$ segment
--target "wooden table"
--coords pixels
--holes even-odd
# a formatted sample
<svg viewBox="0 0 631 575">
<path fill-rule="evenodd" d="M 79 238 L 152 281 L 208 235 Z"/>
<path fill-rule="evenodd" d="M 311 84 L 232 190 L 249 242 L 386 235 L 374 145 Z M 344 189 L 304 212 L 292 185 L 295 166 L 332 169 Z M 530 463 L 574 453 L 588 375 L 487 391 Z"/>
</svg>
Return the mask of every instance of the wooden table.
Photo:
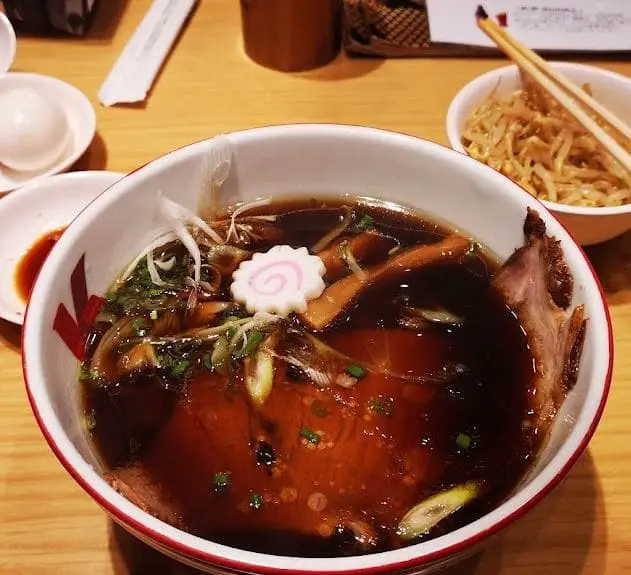
<svg viewBox="0 0 631 575">
<path fill-rule="evenodd" d="M 342 56 L 326 68 L 300 75 L 286 75 L 259 68 L 245 57 L 240 42 L 239 3 L 232 0 L 203 0 L 144 106 L 105 109 L 96 102 L 98 88 L 148 6 L 149 0 L 113 0 L 102 3 L 103 8 L 118 4 L 121 16 L 100 14 L 88 40 L 20 38 L 14 71 L 29 71 L 58 77 L 80 88 L 92 100 L 97 112 L 98 136 L 77 168 L 128 170 L 178 146 L 221 132 L 269 124 L 299 122 L 335 122 L 376 126 L 445 142 L 444 121 L 449 101 L 461 86 L 477 75 L 504 62 L 484 60 L 352 60 Z M 591 445 L 564 482 L 540 506 L 497 539 L 486 552 L 453 571 L 468 575 L 578 575 L 615 575 L 631 570 L 631 315 L 631 233 L 589 251 L 607 293 L 615 327 L 616 359 L 613 386 L 605 416 Z M 0 322 L 0 574 L 126 575 L 186 572 L 115 529 L 94 502 L 72 480 L 56 460 L 38 430 L 26 400 L 20 362 L 20 329 Z M 602 62 L 602 66 L 631 76 L 631 63 Z"/>
</svg>

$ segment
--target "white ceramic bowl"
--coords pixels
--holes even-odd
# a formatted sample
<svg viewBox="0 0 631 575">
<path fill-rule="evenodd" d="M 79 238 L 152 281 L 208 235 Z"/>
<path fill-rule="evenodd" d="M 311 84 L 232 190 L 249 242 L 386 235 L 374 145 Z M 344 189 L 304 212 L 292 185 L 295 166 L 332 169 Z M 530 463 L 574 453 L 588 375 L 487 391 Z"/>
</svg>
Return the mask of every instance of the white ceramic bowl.
<svg viewBox="0 0 631 575">
<path fill-rule="evenodd" d="M 65 227 L 97 196 L 125 174 L 105 171 L 83 171 L 62 174 L 39 180 L 0 200 L 0 282 L 0 317 L 17 324 L 22 324 L 26 306 L 17 293 L 14 279 L 16 266 L 22 257 L 34 243 L 46 233 Z"/>
<path fill-rule="evenodd" d="M 241 551 L 190 535 L 152 517 L 118 494 L 101 477 L 99 463 L 81 428 L 75 380 L 76 359 L 52 327 L 60 309 L 67 309 L 66 324 L 88 314 L 90 294 L 102 295 L 119 270 L 148 243 L 159 224 L 155 203 L 156 190 L 194 210 L 196 206 L 205 144 L 201 142 L 169 153 L 123 178 L 90 204 L 68 228 L 42 269 L 31 297 L 23 334 L 24 374 L 33 410 L 49 445 L 72 476 L 115 520 L 149 544 L 182 561 L 212 573 L 241 572 L 277 574 L 286 573 L 381 573 L 392 572 L 427 573 L 463 557 L 489 536 L 525 513 L 559 482 L 579 456 L 592 435 L 603 410 L 611 378 L 612 356 L 611 324 L 599 283 L 586 257 L 564 228 L 529 194 L 492 169 L 440 145 L 408 136 L 367 128 L 333 125 L 299 125 L 261 128 L 228 135 L 234 147 L 234 166 L 222 192 L 225 203 L 278 194 L 328 194 L 335 192 L 374 196 L 419 207 L 479 239 L 503 259 L 524 242 L 522 228 L 527 206 L 539 211 L 549 230 L 560 242 L 576 282 L 575 303 L 584 303 L 589 321 L 578 381 L 559 414 L 550 439 L 529 475 L 507 501 L 480 519 L 446 535 L 399 550 L 359 557 L 324 559 L 291 558 Z"/>
<path fill-rule="evenodd" d="M 513 65 L 499 68 L 477 77 L 461 89 L 452 101 L 449 108 L 446 121 L 446 132 L 451 147 L 459 152 L 466 153 L 461 143 L 461 133 L 467 118 L 475 108 L 485 101 L 497 85 L 497 95 L 502 96 L 519 89 L 521 85 L 517 67 Z M 596 244 L 613 238 L 631 229 L 631 204 L 618 207 L 604 208 L 577 207 L 551 202 L 543 202 L 567 228 L 582 245 Z M 593 90 L 593 97 L 631 126 L 631 79 L 598 67 L 564 62 L 552 62 L 553 66 L 578 84 L 589 83 Z"/>
</svg>

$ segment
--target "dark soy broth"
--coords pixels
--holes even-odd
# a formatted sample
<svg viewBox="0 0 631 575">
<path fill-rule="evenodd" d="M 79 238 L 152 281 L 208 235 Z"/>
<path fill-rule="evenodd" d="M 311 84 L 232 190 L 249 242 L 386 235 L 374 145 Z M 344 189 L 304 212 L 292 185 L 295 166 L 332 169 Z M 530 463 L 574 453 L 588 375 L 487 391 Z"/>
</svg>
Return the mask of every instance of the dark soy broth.
<svg viewBox="0 0 631 575">
<path fill-rule="evenodd" d="M 297 349 L 305 351 L 304 328 L 296 317 L 291 318 L 275 351 L 273 388 L 263 407 L 254 408 L 245 389 L 242 366 L 237 362 L 228 376 L 210 362 L 212 346 L 190 344 L 159 348 L 157 364 L 120 374 L 121 351 L 112 351 L 106 362 L 109 376 L 91 372 L 91 356 L 110 324 L 98 317 L 88 341 L 88 357 L 82 371 L 86 423 L 115 487 L 140 506 L 168 522 L 216 542 L 271 554 L 318 557 L 350 555 L 383 551 L 410 543 L 397 538 L 397 525 L 407 511 L 428 496 L 474 479 L 484 486 L 479 497 L 413 541 L 430 539 L 469 523 L 496 506 L 515 487 L 537 448 L 535 430 L 524 424 L 529 416 L 527 400 L 533 381 L 533 361 L 520 323 L 488 281 L 499 266 L 479 248 L 453 262 L 406 273 L 365 293 L 324 330 L 314 334 L 320 341 L 362 365 L 377 366 L 360 373 L 355 365 L 346 367 L 355 385 L 320 387 L 310 380 L 307 373 L 285 359 Z M 357 220 L 396 240 L 397 250 L 438 242 L 452 232 L 416 215 L 353 200 L 320 200 L 277 202 L 249 214 L 275 214 L 305 209 L 304 216 L 275 221 L 283 244 L 310 247 L 331 229 L 331 218 L 315 209 L 352 206 Z M 422 324 L 418 330 L 401 319 L 401 309 L 445 309 L 462 320 L 459 324 Z M 138 315 L 129 301 L 111 296 L 105 311 L 116 318 Z M 223 278 L 217 300 L 230 301 L 229 279 Z M 264 251 L 279 241 L 258 239 L 248 249 Z M 182 329 L 183 306 L 171 303 L 179 327 L 170 334 Z M 145 325 L 136 331 L 156 329 L 157 322 L 144 310 Z M 185 254 L 179 245 L 173 253 Z"/>
<path fill-rule="evenodd" d="M 66 228 L 60 228 L 46 233 L 37 240 L 28 250 L 20 260 L 16 268 L 15 283 L 18 295 L 25 304 L 28 300 L 38 274 L 46 259 Z"/>
</svg>

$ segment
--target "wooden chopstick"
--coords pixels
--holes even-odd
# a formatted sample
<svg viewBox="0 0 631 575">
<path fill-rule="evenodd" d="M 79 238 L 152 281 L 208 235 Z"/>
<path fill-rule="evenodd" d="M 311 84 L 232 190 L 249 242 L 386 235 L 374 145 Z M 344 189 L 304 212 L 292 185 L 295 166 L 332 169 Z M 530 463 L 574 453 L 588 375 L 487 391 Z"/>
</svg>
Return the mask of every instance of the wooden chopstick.
<svg viewBox="0 0 631 575">
<path fill-rule="evenodd" d="M 476 16 L 478 27 L 511 59 L 560 105 L 571 115 L 631 174 L 631 155 L 609 134 L 600 126 L 574 101 L 568 96 L 568 92 L 615 130 L 617 134 L 631 143 L 631 129 L 607 110 L 591 98 L 579 87 L 566 78 L 559 81 L 559 74 L 554 71 L 545 60 L 541 58 L 521 43 L 517 47 L 517 41 L 492 20 L 488 16 L 481 6 L 479 7 Z M 600 110 L 606 110 L 604 116 Z M 608 118 L 615 118 L 614 123 Z"/>
<path fill-rule="evenodd" d="M 528 59 L 540 68 L 545 73 L 560 85 L 587 108 L 602 119 L 621 137 L 631 142 L 631 127 L 615 115 L 596 100 L 588 95 L 583 89 L 568 78 L 562 73 L 556 70 L 535 52 L 530 49 L 515 37 L 511 36 L 501 27 L 491 20 L 490 24 L 495 26 L 501 35 Z"/>
</svg>

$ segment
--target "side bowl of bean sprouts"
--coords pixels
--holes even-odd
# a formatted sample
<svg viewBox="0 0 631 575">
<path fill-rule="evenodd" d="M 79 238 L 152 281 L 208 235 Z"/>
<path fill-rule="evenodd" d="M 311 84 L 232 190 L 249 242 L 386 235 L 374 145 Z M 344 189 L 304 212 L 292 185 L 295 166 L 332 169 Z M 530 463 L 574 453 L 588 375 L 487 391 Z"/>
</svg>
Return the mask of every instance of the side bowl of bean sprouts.
<svg viewBox="0 0 631 575">
<path fill-rule="evenodd" d="M 527 76 L 522 75 L 515 65 L 497 68 L 477 77 L 461 89 L 451 102 L 446 119 L 447 137 L 452 148 L 488 165 L 509 177 L 546 205 L 582 245 L 598 244 L 618 236 L 631 229 L 631 176 L 581 127 Z M 564 62 L 552 62 L 553 67 L 576 83 L 627 124 L 631 124 L 631 78 L 594 66 Z M 630 142 L 620 142 L 628 147 Z"/>
</svg>

